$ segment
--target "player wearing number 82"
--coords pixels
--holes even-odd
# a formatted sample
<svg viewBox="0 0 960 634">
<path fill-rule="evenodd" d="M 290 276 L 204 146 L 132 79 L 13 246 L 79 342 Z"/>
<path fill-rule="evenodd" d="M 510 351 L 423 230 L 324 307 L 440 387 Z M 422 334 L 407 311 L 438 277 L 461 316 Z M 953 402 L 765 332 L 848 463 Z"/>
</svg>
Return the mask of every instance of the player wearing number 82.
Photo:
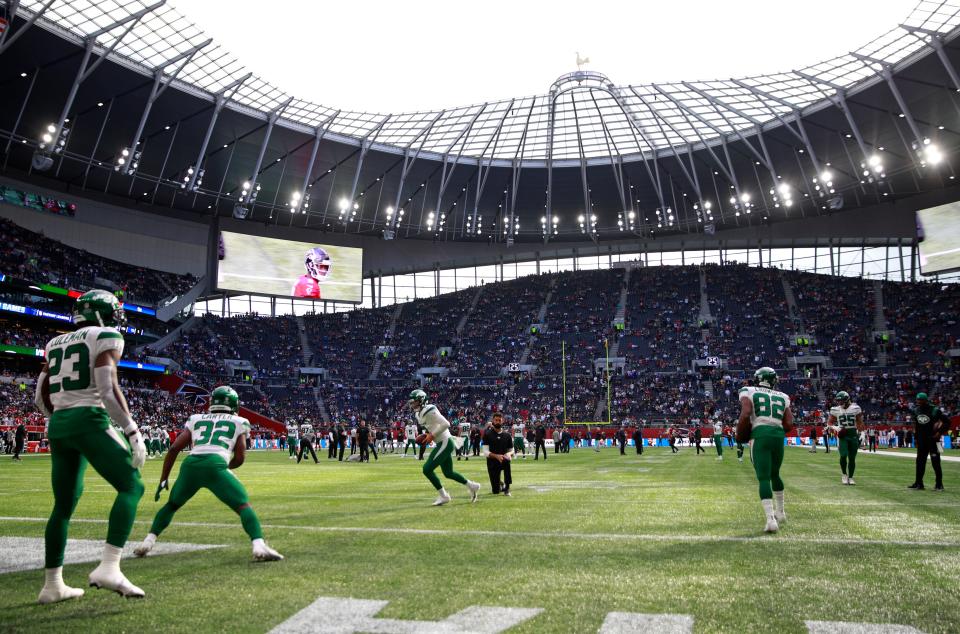
<svg viewBox="0 0 960 634">
<path fill-rule="evenodd" d="M 231 470 L 243 465 L 245 457 L 245 438 L 250 429 L 248 420 L 236 415 L 239 409 L 239 399 L 235 390 L 228 386 L 221 386 L 214 389 L 210 399 L 209 413 L 191 416 L 166 455 L 154 500 L 159 501 L 162 490 L 168 488 L 168 478 L 178 455 L 192 441 L 193 447 L 190 455 L 184 461 L 166 504 L 156 514 L 148 535 L 134 551 L 137 556 L 144 557 L 153 547 L 157 538 L 173 519 L 174 514 L 202 488 L 206 488 L 240 516 L 242 526 L 252 541 L 253 556 L 256 561 L 273 561 L 283 559 L 281 555 L 269 547 L 264 540 L 259 520 L 248 501 L 247 491 Z"/>
<path fill-rule="evenodd" d="M 752 461 L 759 484 L 759 492 L 766 519 L 765 532 L 778 532 L 780 524 L 786 520 L 784 508 L 784 484 L 779 473 L 784 456 L 784 438 L 793 428 L 793 416 L 790 407 L 790 398 L 784 393 L 774 389 L 777 383 L 777 374 L 772 368 L 763 367 L 754 372 L 755 385 L 742 388 L 739 394 L 741 410 L 737 428 L 737 438 L 740 443 L 749 441 Z"/>
</svg>

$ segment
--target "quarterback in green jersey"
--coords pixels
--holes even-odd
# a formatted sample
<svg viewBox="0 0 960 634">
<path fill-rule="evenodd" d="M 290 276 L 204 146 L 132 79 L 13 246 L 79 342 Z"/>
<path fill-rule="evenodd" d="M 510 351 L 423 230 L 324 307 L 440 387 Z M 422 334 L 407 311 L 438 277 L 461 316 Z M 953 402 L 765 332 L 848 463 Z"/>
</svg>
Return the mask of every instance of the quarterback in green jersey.
<svg viewBox="0 0 960 634">
<path fill-rule="evenodd" d="M 219 386 L 212 391 L 208 413 L 192 415 L 172 445 L 164 460 L 161 477 L 154 498 L 158 502 L 162 491 L 168 488 L 168 478 L 179 453 L 192 443 L 191 453 L 184 461 L 166 504 L 156 514 L 149 533 L 141 544 L 133 550 L 138 557 L 146 556 L 156 543 L 157 538 L 173 519 L 174 514 L 202 488 L 206 488 L 240 516 L 242 526 L 252 541 L 253 557 L 255 561 L 276 561 L 284 558 L 265 543 L 259 520 L 249 502 L 246 489 L 231 470 L 240 467 L 245 459 L 246 436 L 250 430 L 249 421 L 237 415 L 240 401 L 235 390 L 228 386 Z"/>
<path fill-rule="evenodd" d="M 101 563 L 88 577 L 90 586 L 112 590 L 126 597 L 143 597 L 145 592 L 128 581 L 119 568 L 121 554 L 135 519 L 137 505 L 144 492 L 139 470 L 146 458 L 145 443 L 117 381 L 117 365 L 124 349 L 124 340 L 120 330 L 126 322 L 122 305 L 113 294 L 102 290 L 91 290 L 78 297 L 72 319 L 78 327 L 76 331 L 53 338 L 45 347 L 46 359 L 36 383 L 35 405 L 49 419 L 47 431 L 50 444 L 54 505 L 45 530 L 45 583 L 37 599 L 42 605 L 83 596 L 83 590 L 65 585 L 62 578 L 62 568 L 70 519 L 83 491 L 84 474 L 88 463 L 118 492 L 109 517 L 106 541 Z M 111 422 L 121 429 L 125 440 Z"/>
<path fill-rule="evenodd" d="M 756 386 L 743 387 L 739 393 L 741 408 L 737 429 L 738 442 L 749 441 L 752 461 L 759 484 L 759 492 L 766 519 L 765 532 L 777 533 L 780 524 L 786 520 L 784 509 L 784 484 L 779 473 L 783 461 L 785 435 L 793 429 L 793 416 L 788 395 L 775 389 L 778 378 L 773 368 L 763 367 L 754 372 Z"/>
<path fill-rule="evenodd" d="M 436 444 L 422 468 L 423 473 L 438 492 L 438 496 L 433 505 L 438 506 L 450 503 L 451 497 L 433 472 L 439 467 L 445 477 L 465 485 L 468 489 L 472 502 L 476 502 L 480 484 L 469 480 L 454 470 L 452 457 L 460 441 L 459 437 L 452 436 L 449 431 L 450 424 L 439 411 L 436 405 L 430 404 L 426 393 L 421 388 L 410 393 L 408 404 L 415 414 L 418 424 L 428 430 L 426 436 L 418 441 L 424 447 L 436 440 Z"/>
</svg>

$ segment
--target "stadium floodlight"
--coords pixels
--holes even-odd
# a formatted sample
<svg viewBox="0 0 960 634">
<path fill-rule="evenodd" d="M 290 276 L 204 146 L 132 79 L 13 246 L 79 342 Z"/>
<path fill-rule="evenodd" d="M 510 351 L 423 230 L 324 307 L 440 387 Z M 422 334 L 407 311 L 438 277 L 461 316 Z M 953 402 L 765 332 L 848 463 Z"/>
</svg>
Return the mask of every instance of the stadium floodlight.
<svg viewBox="0 0 960 634">
<path fill-rule="evenodd" d="M 820 176 L 820 180 L 825 183 L 829 186 L 833 179 L 833 173 L 829 170 L 823 170 Z"/>
<path fill-rule="evenodd" d="M 392 218 L 394 212 L 394 208 L 392 206 L 388 206 L 385 211 L 385 214 L 388 219 L 388 220 Z"/>
<path fill-rule="evenodd" d="M 743 193 L 741 196 L 741 201 L 745 203 L 749 203 L 750 201 L 750 195 L 747 193 Z"/>
<path fill-rule="evenodd" d="M 349 201 L 345 198 L 340 198 L 338 206 L 340 210 L 345 211 L 349 206 Z"/>
</svg>

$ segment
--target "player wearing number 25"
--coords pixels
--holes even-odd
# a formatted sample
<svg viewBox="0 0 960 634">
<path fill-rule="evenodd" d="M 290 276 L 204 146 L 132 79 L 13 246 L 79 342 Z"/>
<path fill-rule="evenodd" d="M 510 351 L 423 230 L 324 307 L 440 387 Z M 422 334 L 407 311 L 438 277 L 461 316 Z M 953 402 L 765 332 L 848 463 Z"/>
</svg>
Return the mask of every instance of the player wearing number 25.
<svg viewBox="0 0 960 634">
<path fill-rule="evenodd" d="M 243 528 L 252 541 L 253 557 L 255 561 L 272 561 L 284 559 L 281 555 L 269 547 L 264 540 L 259 520 L 248 501 L 247 491 L 231 470 L 240 467 L 245 460 L 246 436 L 250 430 L 249 422 L 239 415 L 239 398 L 237 392 L 229 386 L 221 386 L 214 389 L 210 398 L 209 413 L 192 415 L 172 445 L 164 460 L 160 482 L 153 500 L 159 501 L 162 491 L 168 488 L 168 478 L 178 455 L 192 440 L 193 446 L 191 453 L 184 461 L 166 504 L 156 514 L 149 533 L 141 544 L 134 549 L 136 555 L 143 558 L 153 547 L 157 538 L 173 519 L 174 514 L 202 488 L 208 489 L 219 499 L 239 515 Z"/>
<path fill-rule="evenodd" d="M 784 436 L 793 429 L 793 416 L 790 407 L 790 398 L 784 393 L 775 389 L 778 378 L 773 368 L 763 367 L 754 372 L 755 386 L 743 387 L 739 393 L 741 411 L 737 428 L 737 440 L 742 443 L 749 441 L 752 461 L 759 484 L 759 492 L 766 519 L 765 532 L 776 533 L 786 518 L 784 507 L 784 484 L 779 473 L 784 456 Z"/>
</svg>

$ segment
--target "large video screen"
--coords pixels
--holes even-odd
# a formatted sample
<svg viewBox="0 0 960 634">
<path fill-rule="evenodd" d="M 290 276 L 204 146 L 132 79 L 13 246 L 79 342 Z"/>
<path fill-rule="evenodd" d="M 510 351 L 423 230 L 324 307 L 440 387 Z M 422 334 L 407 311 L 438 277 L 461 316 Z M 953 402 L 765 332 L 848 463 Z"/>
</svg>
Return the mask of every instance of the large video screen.
<svg viewBox="0 0 960 634">
<path fill-rule="evenodd" d="M 362 302 L 362 249 L 285 240 L 223 231 L 221 235 L 218 253 L 218 289 L 267 295 L 357 303 Z"/>
<path fill-rule="evenodd" d="M 921 273 L 926 276 L 960 270 L 960 201 L 918 211 L 917 214 Z"/>
</svg>

